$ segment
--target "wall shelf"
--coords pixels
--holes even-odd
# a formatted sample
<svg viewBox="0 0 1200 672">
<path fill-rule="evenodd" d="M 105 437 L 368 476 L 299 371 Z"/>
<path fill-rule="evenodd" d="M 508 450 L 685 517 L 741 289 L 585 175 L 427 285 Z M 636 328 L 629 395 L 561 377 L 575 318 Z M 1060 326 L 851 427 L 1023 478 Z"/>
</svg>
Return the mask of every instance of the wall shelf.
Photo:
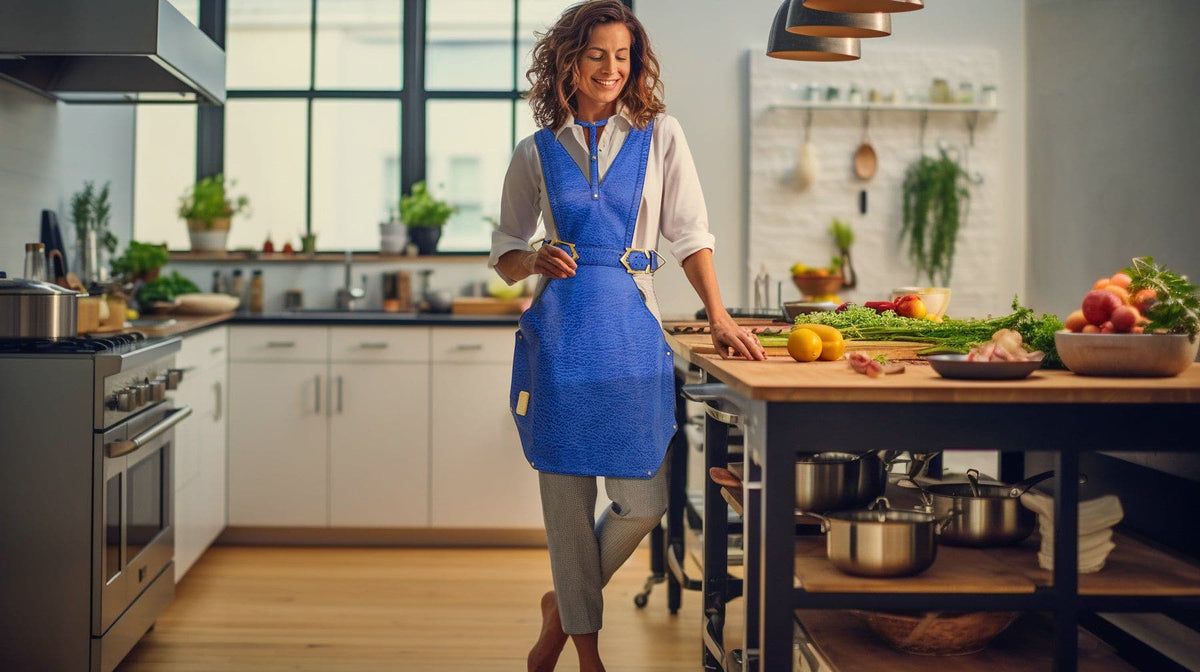
<svg viewBox="0 0 1200 672">
<path fill-rule="evenodd" d="M 1002 109 L 994 106 L 983 106 L 975 104 L 904 104 L 870 103 L 855 104 L 839 102 L 817 102 L 795 101 L 797 102 L 777 103 L 770 105 L 767 109 L 774 110 L 799 109 L 803 110 L 880 111 L 937 112 L 997 113 Z"/>
<path fill-rule="evenodd" d="M 191 262 L 214 263 L 231 262 L 244 263 L 249 262 L 260 263 L 345 263 L 345 252 L 291 253 L 265 253 L 249 251 L 224 251 L 222 252 L 171 252 L 168 260 L 172 262 Z M 376 252 L 354 252 L 353 263 L 368 263 L 375 262 L 386 263 L 405 262 L 422 263 L 445 262 L 464 262 L 479 263 L 489 257 L 486 253 L 446 253 L 422 256 L 414 256 L 383 254 Z"/>
</svg>

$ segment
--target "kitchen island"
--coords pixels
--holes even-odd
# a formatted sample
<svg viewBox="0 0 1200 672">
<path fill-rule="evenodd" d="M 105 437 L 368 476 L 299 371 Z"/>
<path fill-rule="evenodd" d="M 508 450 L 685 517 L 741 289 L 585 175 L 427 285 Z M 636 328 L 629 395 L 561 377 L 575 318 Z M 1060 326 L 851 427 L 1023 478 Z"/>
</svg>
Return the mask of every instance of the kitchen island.
<svg viewBox="0 0 1200 672">
<path fill-rule="evenodd" d="M 1160 379 L 1087 378 L 1064 371 L 1038 371 L 1028 379 L 1013 381 L 944 380 L 921 362 L 911 363 L 904 374 L 872 379 L 852 372 L 844 362 L 798 363 L 783 355 L 760 362 L 719 359 L 706 335 L 667 335 L 668 343 L 680 358 L 699 367 L 710 381 L 727 384 L 726 410 L 733 409 L 743 418 L 746 456 L 745 563 L 746 624 L 743 643 L 751 661 L 746 669 L 791 670 L 794 612 L 799 609 L 1036 610 L 1053 614 L 1053 669 L 1076 670 L 1083 655 L 1078 626 L 1081 611 L 1160 611 L 1167 607 L 1200 605 L 1200 573 L 1191 565 L 1148 549 L 1142 560 L 1170 563 L 1172 578 L 1166 585 L 1144 572 L 1126 576 L 1142 580 L 1115 584 L 1105 573 L 1082 577 L 1077 574 L 1077 507 L 1080 451 L 1094 450 L 1195 450 L 1191 432 L 1200 402 L 1200 366 L 1195 365 L 1179 377 Z M 1052 451 L 1058 476 L 1054 554 L 1059 559 L 1052 573 L 1006 564 L 1001 554 L 975 550 L 1009 568 L 993 580 L 940 584 L 927 580 L 957 553 L 947 553 L 928 575 L 865 587 L 866 580 L 849 579 L 829 585 L 803 569 L 814 550 L 810 540 L 797 552 L 794 512 L 795 456 L 830 449 L 860 451 L 881 448 L 925 453 L 941 449 Z M 705 617 L 706 670 L 722 667 L 720 605 Z M 706 486 L 705 520 L 723 520 L 726 503 Z M 723 454 L 724 446 L 705 446 L 707 450 Z M 1116 555 L 1108 571 L 1117 572 Z M 1135 417 L 1137 422 L 1115 420 Z"/>
</svg>

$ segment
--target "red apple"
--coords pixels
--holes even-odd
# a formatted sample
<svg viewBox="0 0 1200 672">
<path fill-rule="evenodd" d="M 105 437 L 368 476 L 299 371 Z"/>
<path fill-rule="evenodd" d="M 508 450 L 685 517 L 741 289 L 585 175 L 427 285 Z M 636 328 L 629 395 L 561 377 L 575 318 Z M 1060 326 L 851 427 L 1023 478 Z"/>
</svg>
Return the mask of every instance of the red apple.
<svg viewBox="0 0 1200 672">
<path fill-rule="evenodd" d="M 1085 296 L 1081 305 L 1084 316 L 1089 323 L 1098 326 L 1109 320 L 1113 311 L 1122 304 L 1121 299 L 1111 292 L 1103 290 L 1091 290 Z"/>
<path fill-rule="evenodd" d="M 1099 327 L 1102 334 L 1107 334 L 1116 333 L 1116 330 L 1114 326 L 1112 321 L 1106 321 Z"/>
</svg>

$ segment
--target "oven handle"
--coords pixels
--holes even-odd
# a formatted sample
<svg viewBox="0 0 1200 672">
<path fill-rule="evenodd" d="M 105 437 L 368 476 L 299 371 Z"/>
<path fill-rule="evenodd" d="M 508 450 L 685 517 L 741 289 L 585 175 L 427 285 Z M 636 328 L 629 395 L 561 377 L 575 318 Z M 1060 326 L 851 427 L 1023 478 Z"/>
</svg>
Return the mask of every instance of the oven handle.
<svg viewBox="0 0 1200 672">
<path fill-rule="evenodd" d="M 150 428 L 130 440 L 109 443 L 105 447 L 106 457 L 111 458 L 119 457 L 133 452 L 157 438 L 193 413 L 191 406 L 184 405 L 166 416 Z"/>
</svg>

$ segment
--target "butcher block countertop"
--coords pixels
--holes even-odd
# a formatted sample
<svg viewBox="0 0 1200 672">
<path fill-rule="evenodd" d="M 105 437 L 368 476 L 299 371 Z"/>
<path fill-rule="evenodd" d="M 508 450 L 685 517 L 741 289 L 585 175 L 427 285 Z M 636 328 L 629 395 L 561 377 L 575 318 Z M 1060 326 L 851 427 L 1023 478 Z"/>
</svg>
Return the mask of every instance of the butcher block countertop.
<svg viewBox="0 0 1200 672">
<path fill-rule="evenodd" d="M 767 361 L 724 359 L 716 354 L 708 334 L 671 333 L 674 323 L 665 323 L 667 344 L 682 358 L 708 372 L 746 399 L 781 402 L 938 402 L 1063 404 L 1068 403 L 1200 403 L 1200 364 L 1195 364 L 1179 376 L 1167 378 L 1122 378 L 1081 376 L 1066 370 L 1037 370 L 1028 378 L 1017 380 L 954 380 L 942 378 L 924 361 L 912 358 L 913 344 L 847 342 L 847 351 L 864 350 L 871 354 L 886 352 L 890 358 L 905 361 L 906 372 L 873 378 L 854 372 L 845 361 L 800 363 L 794 360 L 781 348 L 769 348 Z"/>
</svg>

